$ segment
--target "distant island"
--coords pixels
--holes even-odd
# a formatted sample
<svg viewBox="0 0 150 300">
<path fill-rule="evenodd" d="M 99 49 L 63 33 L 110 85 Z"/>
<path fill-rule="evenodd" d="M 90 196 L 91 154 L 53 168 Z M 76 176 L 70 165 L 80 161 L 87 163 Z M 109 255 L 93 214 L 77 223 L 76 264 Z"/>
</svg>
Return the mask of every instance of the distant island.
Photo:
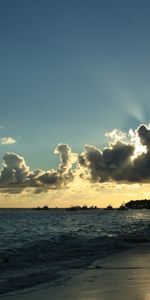
<svg viewBox="0 0 150 300">
<path fill-rule="evenodd" d="M 112 210 L 116 209 L 117 210 L 126 210 L 129 208 L 124 205 L 126 204 L 122 204 L 121 206 L 117 208 L 113 208 L 112 205 L 108 205 L 105 209 L 104 207 L 104 210 Z"/>
<path fill-rule="evenodd" d="M 150 209 L 150 200 L 146 199 L 142 200 L 132 200 L 126 203 L 125 206 L 126 208 L 135 209 Z"/>
<path fill-rule="evenodd" d="M 112 210 L 115 209 L 111 206 L 113 205 L 108 205 L 105 209 L 104 207 L 104 210 Z"/>
<path fill-rule="evenodd" d="M 105 209 L 104 207 L 104 210 L 121 210 L 136 209 L 136 210 L 139 209 L 150 209 L 150 200 L 146 199 L 142 200 L 131 200 L 128 202 L 124 204 L 124 202 L 120 207 L 116 208 L 113 208 L 112 205 L 108 205 Z"/>
<path fill-rule="evenodd" d="M 91 206 L 89 207 L 85 205 L 83 206 L 73 206 L 66 208 L 67 211 L 71 211 L 84 210 L 88 210 L 91 209 L 89 210 L 93 209 L 97 209 L 97 206 Z"/>
<path fill-rule="evenodd" d="M 142 200 L 131 200 L 128 202 L 124 204 L 124 202 L 120 207 L 116 208 L 113 208 L 113 206 L 111 204 L 107 206 L 104 210 L 120 210 L 137 209 L 150 209 L 150 200 L 148 199 L 144 199 Z M 89 206 L 85 205 L 81 206 L 77 205 L 78 206 L 71 206 L 66 208 L 67 211 L 71 211 L 88 210 L 94 210 L 99 208 L 96 206 Z M 32 209 L 36 210 L 47 210 L 52 209 L 45 205 L 42 207 L 38 207 Z M 57 208 L 56 206 L 55 210 Z"/>
<path fill-rule="evenodd" d="M 39 206 L 35 208 L 32 209 L 36 210 L 48 210 L 50 208 L 46 205 L 42 206 L 44 207 L 39 207 Z"/>
</svg>

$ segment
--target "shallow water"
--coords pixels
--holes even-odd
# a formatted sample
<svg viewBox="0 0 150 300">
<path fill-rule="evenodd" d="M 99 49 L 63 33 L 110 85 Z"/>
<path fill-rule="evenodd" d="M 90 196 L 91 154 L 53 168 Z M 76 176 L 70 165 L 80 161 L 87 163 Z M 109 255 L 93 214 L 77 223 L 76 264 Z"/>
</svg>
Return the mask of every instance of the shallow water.
<svg viewBox="0 0 150 300">
<path fill-rule="evenodd" d="M 57 277 L 60 272 L 68 269 L 75 268 L 85 267 L 97 258 L 106 256 L 112 253 L 142 242 L 148 242 L 150 239 L 150 210 L 107 211 L 99 209 L 82 211 L 67 211 L 63 209 L 39 210 L 23 209 L 0 209 L 0 294 L 8 291 L 25 287 L 52 280 Z"/>
</svg>

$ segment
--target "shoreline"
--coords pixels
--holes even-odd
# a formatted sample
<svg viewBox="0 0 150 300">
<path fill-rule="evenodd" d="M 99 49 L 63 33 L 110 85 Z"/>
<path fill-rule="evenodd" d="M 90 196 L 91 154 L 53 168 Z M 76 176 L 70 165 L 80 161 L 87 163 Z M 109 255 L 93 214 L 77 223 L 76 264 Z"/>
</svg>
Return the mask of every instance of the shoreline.
<svg viewBox="0 0 150 300">
<path fill-rule="evenodd" d="M 92 300 L 124 300 L 128 299 L 143 300 L 150 300 L 150 288 L 149 284 L 150 280 L 150 243 L 144 243 L 135 247 L 115 253 L 107 257 L 94 261 L 91 265 L 84 269 L 77 270 L 73 270 L 68 273 L 69 279 L 64 281 L 62 277 L 55 281 L 33 287 L 29 289 L 24 289 L 1 295 L 0 298 L 4 298 L 6 300 L 50 300 L 48 299 L 57 300 L 61 299 L 72 300 L 81 300 L 85 299 Z"/>
</svg>

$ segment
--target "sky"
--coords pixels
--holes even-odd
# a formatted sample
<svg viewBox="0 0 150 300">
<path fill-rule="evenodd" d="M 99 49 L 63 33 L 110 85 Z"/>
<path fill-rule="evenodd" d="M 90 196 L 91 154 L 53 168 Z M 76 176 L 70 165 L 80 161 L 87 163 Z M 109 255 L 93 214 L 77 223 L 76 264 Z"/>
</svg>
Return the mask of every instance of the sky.
<svg viewBox="0 0 150 300">
<path fill-rule="evenodd" d="M 142 142 L 143 135 L 139 134 L 138 128 L 143 123 L 149 135 L 150 108 L 149 104 L 150 86 L 149 82 L 150 74 L 150 20 L 149 16 L 150 4 L 149 0 L 91 0 L 1 0 L 0 5 L 0 99 L 1 106 L 0 115 L 0 144 L 1 172 L 0 181 L 1 193 L 0 207 L 11 206 L 24 207 L 41 205 L 46 203 L 50 206 L 67 206 L 73 203 L 88 203 L 92 205 L 104 206 L 111 201 L 117 205 L 121 202 L 140 197 L 149 197 L 148 189 L 149 177 L 142 174 L 131 183 L 130 179 L 119 183 L 115 176 L 110 175 L 105 181 L 101 173 L 93 180 L 93 166 L 84 147 L 86 145 L 91 145 L 100 151 L 107 147 L 116 147 L 109 144 L 112 139 L 109 134 L 115 129 L 119 130 L 113 136 L 113 142 L 116 143 L 116 136 L 120 131 L 127 134 L 133 130 L 132 138 L 122 142 L 133 144 L 133 135 L 141 139 L 141 146 L 149 148 L 148 144 Z M 37 169 L 36 177 L 43 176 L 39 183 L 29 183 L 34 176 Z M 81 154 L 86 161 L 84 165 L 78 162 L 77 156 Z M 125 184 L 126 194 L 120 197 L 121 191 Z M 149 161 L 146 155 L 145 169 Z M 38 189 L 44 184 L 44 192 Z M 59 179 L 56 187 L 54 177 Z M 86 175 L 80 174 L 83 167 Z M 98 161 L 96 168 L 100 169 Z M 136 167 L 136 173 L 140 170 Z M 115 188 L 110 187 L 111 183 Z M 143 155 L 142 150 L 139 155 Z M 48 176 L 48 181 L 44 176 Z"/>
</svg>

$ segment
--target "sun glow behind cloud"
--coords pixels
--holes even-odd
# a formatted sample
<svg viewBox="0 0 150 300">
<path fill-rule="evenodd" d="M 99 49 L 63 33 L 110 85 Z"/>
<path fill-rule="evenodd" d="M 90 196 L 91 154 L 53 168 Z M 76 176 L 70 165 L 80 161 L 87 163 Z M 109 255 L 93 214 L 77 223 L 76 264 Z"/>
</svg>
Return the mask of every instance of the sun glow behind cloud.
<svg viewBox="0 0 150 300">
<path fill-rule="evenodd" d="M 34 207 L 46 205 L 53 208 L 58 207 L 67 207 L 71 205 L 96 205 L 99 207 L 105 207 L 111 203 L 115 208 L 122 204 L 122 202 L 126 202 L 130 200 L 150 198 L 150 184 L 142 184 L 126 185 L 122 184 L 118 185 L 114 184 L 108 184 L 97 186 L 99 185 L 92 186 L 89 184 L 83 185 L 80 181 L 80 187 L 76 191 L 75 184 L 68 189 L 59 189 L 61 190 L 53 189 L 39 194 L 35 194 L 34 191 L 29 190 L 25 190 L 20 194 L 11 194 L 7 193 L 1 194 L 0 207 Z"/>
<path fill-rule="evenodd" d="M 129 131 L 129 135 L 131 136 L 131 140 L 134 144 L 135 146 L 135 150 L 133 156 L 130 158 L 133 160 L 137 158 L 137 157 L 143 153 L 145 153 L 146 155 L 147 151 L 147 147 L 143 145 L 142 144 L 140 140 L 140 138 L 137 133 L 137 131 L 134 132 L 131 128 Z"/>
<path fill-rule="evenodd" d="M 2 197 L 7 201 L 6 206 L 15 199 L 13 206 L 21 198 L 21 206 L 32 206 L 46 202 L 46 204 L 53 207 L 58 206 L 67 206 L 72 203 L 81 204 L 85 204 L 102 206 L 109 201 L 114 201 L 115 205 L 121 201 L 126 201 L 137 196 L 138 198 L 145 193 L 148 193 L 147 188 L 150 182 L 150 126 L 141 124 L 135 131 L 131 129 L 126 133 L 116 129 L 106 133 L 106 135 L 110 140 L 108 146 L 103 149 L 99 149 L 92 145 L 84 145 L 83 151 L 79 154 L 72 152 L 71 148 L 66 144 L 59 144 L 54 151 L 60 158 L 60 162 L 57 170 L 51 169 L 47 171 L 38 169 L 34 170 L 30 170 L 30 168 L 23 157 L 14 153 L 5 153 L 3 157 L 3 163 L 0 178 L 0 189 Z M 25 205 L 25 199 L 29 199 Z M 3 205 L 4 201 L 0 203 Z M 123 194 L 120 192 L 123 190 Z"/>
</svg>

